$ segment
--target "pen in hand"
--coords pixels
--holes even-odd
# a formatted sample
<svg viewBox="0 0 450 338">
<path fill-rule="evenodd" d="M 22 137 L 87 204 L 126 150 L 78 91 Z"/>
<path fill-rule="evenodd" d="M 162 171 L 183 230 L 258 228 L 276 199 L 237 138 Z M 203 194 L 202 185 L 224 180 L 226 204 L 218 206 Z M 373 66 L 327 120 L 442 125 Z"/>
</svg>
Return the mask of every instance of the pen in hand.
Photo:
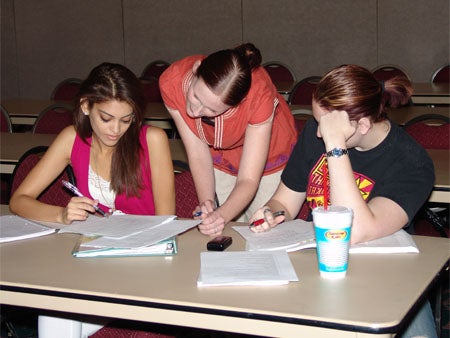
<svg viewBox="0 0 450 338">
<path fill-rule="evenodd" d="M 250 224 L 250 227 L 257 226 L 258 226 L 264 223 L 265 221 L 265 219 L 263 218 L 261 219 L 256 220 Z M 285 212 L 283 211 L 277 211 L 272 214 L 274 218 L 278 216 L 285 215 Z"/>
<path fill-rule="evenodd" d="M 84 197 L 84 196 L 78 189 L 78 188 L 69 182 L 68 181 L 62 180 L 63 185 L 78 197 Z M 108 214 L 106 213 L 96 205 L 95 204 L 94 209 L 103 216 L 108 218 Z"/>
</svg>

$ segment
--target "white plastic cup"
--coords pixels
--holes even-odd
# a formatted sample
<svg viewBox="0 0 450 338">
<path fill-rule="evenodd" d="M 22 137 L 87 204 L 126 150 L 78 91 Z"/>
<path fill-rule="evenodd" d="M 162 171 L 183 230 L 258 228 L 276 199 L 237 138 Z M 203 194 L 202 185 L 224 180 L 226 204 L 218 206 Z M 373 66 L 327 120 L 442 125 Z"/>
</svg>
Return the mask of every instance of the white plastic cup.
<svg viewBox="0 0 450 338">
<path fill-rule="evenodd" d="M 312 212 L 317 248 L 318 262 L 319 270 L 321 277 L 329 279 L 345 278 L 348 267 L 348 261 L 353 211 L 349 208 L 341 206 L 328 206 L 326 211 L 323 206 L 314 208 Z"/>
</svg>

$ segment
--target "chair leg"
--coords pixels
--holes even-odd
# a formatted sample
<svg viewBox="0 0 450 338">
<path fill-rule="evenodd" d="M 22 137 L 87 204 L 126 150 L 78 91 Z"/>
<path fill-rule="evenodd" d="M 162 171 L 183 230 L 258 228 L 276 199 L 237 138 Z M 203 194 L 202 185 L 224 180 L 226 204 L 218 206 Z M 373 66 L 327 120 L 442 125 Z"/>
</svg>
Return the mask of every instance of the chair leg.
<svg viewBox="0 0 450 338">
<path fill-rule="evenodd" d="M 442 237 L 447 238 L 448 236 L 445 230 L 445 222 L 433 211 L 429 208 L 427 208 L 429 207 L 425 208 L 425 216 L 427 221 L 431 223 L 436 231 L 438 231 L 441 236 Z"/>
</svg>

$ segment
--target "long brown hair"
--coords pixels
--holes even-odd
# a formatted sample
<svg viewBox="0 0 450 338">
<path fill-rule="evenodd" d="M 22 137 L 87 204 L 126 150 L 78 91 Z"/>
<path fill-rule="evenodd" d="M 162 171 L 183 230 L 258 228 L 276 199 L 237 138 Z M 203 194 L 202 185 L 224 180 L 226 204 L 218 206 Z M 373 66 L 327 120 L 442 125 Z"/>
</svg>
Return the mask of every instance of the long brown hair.
<svg viewBox="0 0 450 338">
<path fill-rule="evenodd" d="M 397 107 L 401 105 L 405 105 L 409 100 L 413 92 L 411 82 L 405 77 L 398 76 L 382 82 L 378 82 L 370 71 L 362 67 L 355 65 L 342 65 L 332 70 L 324 75 L 318 84 L 313 95 L 313 99 L 323 108 L 329 110 L 344 110 L 348 113 L 351 120 L 358 120 L 363 117 L 370 117 L 374 123 L 386 119 L 386 106 Z"/>
<path fill-rule="evenodd" d="M 230 106 L 234 106 L 240 103 L 247 94 L 250 88 L 252 78 L 251 73 L 254 68 L 260 66 L 262 58 L 259 50 L 252 43 L 245 43 L 233 49 L 226 49 L 211 54 L 204 59 L 196 71 L 196 76 L 200 77 L 211 90 L 217 95 L 221 96 L 223 103 Z"/>
<path fill-rule="evenodd" d="M 75 110 L 75 129 L 85 143 L 87 143 L 86 138 L 92 135 L 92 129 L 88 115 L 84 115 L 81 109 L 81 104 L 87 102 L 89 107 L 92 108 L 94 104 L 114 100 L 122 101 L 127 103 L 132 107 L 134 116 L 133 121 L 127 131 L 119 140 L 112 156 L 110 173 L 111 179 L 111 189 L 118 194 L 125 193 L 129 196 L 139 196 L 139 190 L 142 186 L 142 179 L 140 167 L 140 154 L 142 150 L 139 140 L 140 129 L 142 125 L 144 117 L 144 111 L 146 102 L 141 83 L 134 73 L 124 66 L 119 64 L 107 63 L 102 63 L 94 68 L 82 83 L 77 98 L 77 106 Z"/>
</svg>

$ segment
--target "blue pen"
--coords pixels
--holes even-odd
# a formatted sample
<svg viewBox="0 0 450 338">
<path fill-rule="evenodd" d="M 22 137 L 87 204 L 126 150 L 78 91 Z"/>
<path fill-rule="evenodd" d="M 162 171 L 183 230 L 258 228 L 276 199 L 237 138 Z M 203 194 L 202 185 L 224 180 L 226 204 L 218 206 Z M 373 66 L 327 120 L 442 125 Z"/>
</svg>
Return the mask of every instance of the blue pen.
<svg viewBox="0 0 450 338">
<path fill-rule="evenodd" d="M 77 187 L 73 185 L 69 182 L 64 180 L 62 180 L 63 185 L 78 197 L 84 197 L 84 195 L 79 191 Z M 108 217 L 108 214 L 106 213 L 96 205 L 94 208 L 96 211 L 105 217 Z"/>
<path fill-rule="evenodd" d="M 198 217 L 202 215 L 202 211 L 197 211 L 199 212 L 194 213 L 193 217 Z"/>
</svg>

